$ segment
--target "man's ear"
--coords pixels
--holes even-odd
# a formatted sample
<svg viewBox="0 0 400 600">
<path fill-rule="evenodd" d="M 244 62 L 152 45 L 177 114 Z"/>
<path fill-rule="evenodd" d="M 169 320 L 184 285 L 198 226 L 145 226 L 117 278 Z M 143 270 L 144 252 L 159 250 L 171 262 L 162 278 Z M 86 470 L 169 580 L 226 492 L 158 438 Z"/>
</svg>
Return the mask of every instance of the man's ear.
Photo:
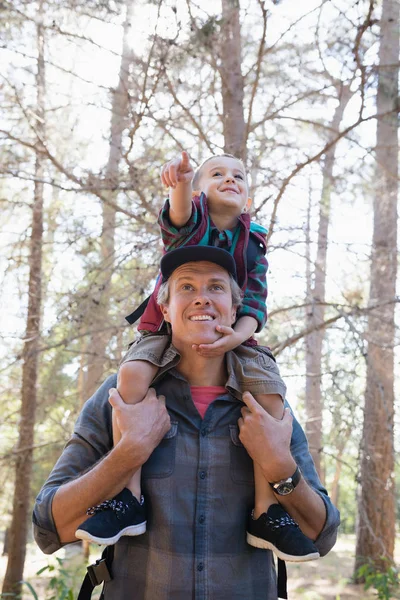
<svg viewBox="0 0 400 600">
<path fill-rule="evenodd" d="M 250 198 L 248 198 L 245 205 L 242 210 L 242 213 L 246 213 L 249 212 L 252 204 L 252 199 Z"/>
<path fill-rule="evenodd" d="M 236 321 L 237 307 L 233 306 L 232 309 L 231 320 L 231 324 L 232 326 L 235 322 Z"/>
<path fill-rule="evenodd" d="M 165 321 L 169 323 L 170 322 L 169 318 L 168 305 L 160 304 L 160 308 L 163 315 Z"/>
</svg>

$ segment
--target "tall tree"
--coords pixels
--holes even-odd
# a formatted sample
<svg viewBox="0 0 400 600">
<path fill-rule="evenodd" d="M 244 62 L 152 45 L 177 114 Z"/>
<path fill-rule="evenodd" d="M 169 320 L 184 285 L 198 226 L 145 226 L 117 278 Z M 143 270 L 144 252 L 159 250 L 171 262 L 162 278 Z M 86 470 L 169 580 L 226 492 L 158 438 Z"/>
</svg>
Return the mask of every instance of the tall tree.
<svg viewBox="0 0 400 600">
<path fill-rule="evenodd" d="M 222 21 L 220 47 L 220 60 L 219 71 L 221 79 L 221 89 L 223 104 L 223 124 L 224 150 L 246 161 L 246 127 L 244 117 L 244 82 L 241 70 L 242 58 L 240 12 L 240 5 L 239 0 L 222 0 Z"/>
<path fill-rule="evenodd" d="M 45 50 L 43 0 L 39 0 L 37 18 L 37 55 L 35 127 L 38 139 L 35 162 L 35 178 L 30 243 L 27 323 L 23 349 L 21 405 L 18 443 L 16 451 L 15 483 L 12 518 L 9 536 L 9 556 L 2 590 L 3 594 L 9 593 L 20 594 L 25 561 L 30 501 L 30 491 L 33 457 L 34 430 L 37 401 L 38 357 L 41 327 L 42 263 L 43 219 L 43 197 L 44 159 L 40 143 L 45 136 Z"/>
<path fill-rule="evenodd" d="M 113 93 L 111 112 L 111 120 L 109 154 L 105 174 L 105 182 L 107 189 L 102 206 L 102 229 L 100 245 L 101 262 L 96 273 L 96 280 L 90 290 L 90 305 L 88 313 L 85 318 L 85 327 L 91 332 L 89 337 L 87 370 L 84 378 L 83 395 L 85 399 L 89 398 L 97 388 L 103 377 L 107 354 L 106 350 L 110 335 L 110 330 L 106 326 L 109 308 L 111 281 L 115 263 L 115 245 L 116 213 L 114 201 L 118 193 L 119 167 L 123 151 L 123 133 L 127 126 L 127 120 L 129 108 L 129 77 L 130 67 L 133 57 L 133 52 L 129 42 L 129 37 L 131 33 L 134 1 L 126 0 L 126 15 L 123 27 L 123 41 L 118 84 Z"/>
<path fill-rule="evenodd" d="M 394 410 L 394 338 L 395 330 L 394 317 L 397 263 L 397 211 L 398 189 L 398 113 L 399 47 L 399 0 L 383 0 L 381 17 L 377 100 L 376 187 L 374 191 L 374 217 L 369 300 L 371 309 L 368 318 L 367 339 L 368 343 L 367 370 L 361 466 L 361 486 L 356 551 L 356 569 L 369 560 L 373 561 L 377 569 L 385 570 L 393 557 L 395 530 L 394 463 L 394 439 L 393 432 Z"/>
<path fill-rule="evenodd" d="M 307 285 L 307 298 L 306 329 L 313 332 L 305 337 L 306 353 L 306 388 L 305 403 L 307 415 L 306 430 L 310 447 L 310 451 L 319 475 L 323 475 L 321 465 L 322 435 L 322 401 L 321 397 L 322 347 L 325 333 L 324 329 L 318 329 L 318 325 L 324 322 L 328 239 L 331 201 L 331 197 L 334 186 L 333 181 L 333 171 L 335 159 L 336 143 L 326 151 L 322 172 L 322 188 L 319 206 L 319 218 L 316 260 L 314 265 L 313 282 L 308 270 Z M 336 87 L 338 94 L 338 104 L 329 127 L 330 132 L 329 141 L 334 141 L 337 137 L 345 109 L 351 97 L 350 86 L 346 85 L 341 82 L 336 82 Z"/>
</svg>

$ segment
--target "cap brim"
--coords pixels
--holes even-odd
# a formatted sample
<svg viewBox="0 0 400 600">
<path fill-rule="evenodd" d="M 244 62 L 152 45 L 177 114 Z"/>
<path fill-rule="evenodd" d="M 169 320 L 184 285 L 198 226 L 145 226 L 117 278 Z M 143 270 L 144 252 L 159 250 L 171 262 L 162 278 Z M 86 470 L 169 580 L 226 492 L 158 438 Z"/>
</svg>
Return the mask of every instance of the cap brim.
<svg viewBox="0 0 400 600">
<path fill-rule="evenodd" d="M 214 263 L 222 267 L 237 281 L 236 265 L 232 255 L 224 249 L 212 246 L 185 246 L 166 253 L 161 260 L 160 269 L 164 281 L 168 279 L 176 268 L 184 264 L 192 262 L 204 261 Z"/>
</svg>

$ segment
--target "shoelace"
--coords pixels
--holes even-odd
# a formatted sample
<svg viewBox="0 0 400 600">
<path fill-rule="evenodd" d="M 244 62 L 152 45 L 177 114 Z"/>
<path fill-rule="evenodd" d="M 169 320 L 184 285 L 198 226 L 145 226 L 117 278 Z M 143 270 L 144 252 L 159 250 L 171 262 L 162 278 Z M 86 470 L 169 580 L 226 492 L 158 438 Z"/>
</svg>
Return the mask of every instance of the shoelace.
<svg viewBox="0 0 400 600">
<path fill-rule="evenodd" d="M 299 526 L 296 521 L 295 521 L 289 516 L 285 516 L 275 519 L 270 518 L 272 517 L 267 517 L 268 524 L 269 524 L 272 530 L 274 530 L 287 526 L 293 526 L 298 528 Z"/>
<path fill-rule="evenodd" d="M 98 505 L 93 506 L 88 508 L 86 512 L 87 515 L 92 516 L 99 512 L 107 510 L 112 510 L 118 514 L 119 513 L 124 514 L 129 507 L 129 505 L 121 501 L 118 501 L 114 499 L 112 500 L 107 500 Z"/>
<path fill-rule="evenodd" d="M 269 526 L 274 530 L 278 529 L 282 527 L 289 526 L 299 527 L 298 523 L 288 515 L 283 516 L 279 518 L 274 519 L 269 516 L 265 515 L 264 519 Z M 251 514 L 251 516 L 254 520 L 254 509 Z"/>
</svg>

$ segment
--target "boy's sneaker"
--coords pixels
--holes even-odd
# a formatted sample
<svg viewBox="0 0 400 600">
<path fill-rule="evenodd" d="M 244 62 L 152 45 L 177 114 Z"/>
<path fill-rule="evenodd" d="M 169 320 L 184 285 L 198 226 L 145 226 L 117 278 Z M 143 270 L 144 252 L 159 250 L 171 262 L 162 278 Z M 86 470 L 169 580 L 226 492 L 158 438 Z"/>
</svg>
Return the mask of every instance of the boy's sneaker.
<svg viewBox="0 0 400 600">
<path fill-rule="evenodd" d="M 83 522 L 75 532 L 75 536 L 79 539 L 100 544 L 109 545 L 115 544 L 119 540 L 121 536 L 134 536 L 142 534 L 146 531 L 146 510 L 143 495 L 140 502 L 133 496 L 129 489 L 124 488 L 117 496 L 87 510 L 87 514 L 91 516 Z"/>
<path fill-rule="evenodd" d="M 258 519 L 254 519 L 251 513 L 248 523 L 247 541 L 250 545 L 259 548 L 272 550 L 281 560 L 292 562 L 303 562 L 319 558 L 319 554 L 318 550 L 312 541 L 302 533 L 298 525 L 282 507 L 278 504 L 274 504 L 269 507 L 268 512 L 262 514 Z"/>
</svg>

